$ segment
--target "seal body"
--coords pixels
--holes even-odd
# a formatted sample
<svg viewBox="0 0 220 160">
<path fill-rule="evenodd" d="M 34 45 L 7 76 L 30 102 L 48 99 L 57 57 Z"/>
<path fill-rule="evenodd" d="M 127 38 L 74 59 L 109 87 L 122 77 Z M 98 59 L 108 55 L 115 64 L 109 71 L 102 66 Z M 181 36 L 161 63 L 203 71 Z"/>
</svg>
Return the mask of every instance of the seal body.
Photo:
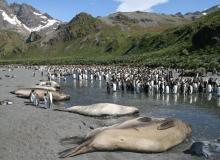
<svg viewBox="0 0 220 160">
<path fill-rule="evenodd" d="M 50 91 L 56 91 L 57 89 L 53 87 L 45 86 L 37 85 L 34 87 L 32 88 L 40 89 L 44 89 Z"/>
<path fill-rule="evenodd" d="M 25 98 L 29 98 L 30 94 L 32 90 L 36 90 L 35 91 L 38 95 L 41 101 L 42 100 L 44 99 L 44 94 L 46 94 L 48 90 L 47 89 L 33 88 L 22 88 L 20 89 L 19 89 L 15 91 L 11 92 L 12 93 L 18 96 L 18 97 Z M 70 98 L 70 96 L 65 94 L 54 91 L 50 91 L 52 94 L 54 101 L 60 101 L 69 100 Z"/>
<path fill-rule="evenodd" d="M 142 117 L 133 120 L 125 121 L 124 123 L 113 125 L 114 126 L 100 128 L 93 131 L 87 135 L 83 143 L 77 147 L 61 152 L 60 155 L 61 158 L 68 157 L 76 156 L 77 155 L 95 151 L 128 151 L 132 152 L 153 153 L 163 152 L 172 148 L 181 143 L 188 138 L 191 134 L 192 131 L 191 126 L 180 120 L 176 119 L 159 119 Z"/>
<path fill-rule="evenodd" d="M 139 113 L 139 110 L 135 107 L 125 106 L 109 103 L 97 103 L 99 104 L 95 104 L 84 106 L 75 106 L 65 109 L 56 109 L 56 111 L 60 111 L 76 113 L 83 115 L 96 117 L 113 116 L 121 116 L 137 114 Z"/>
<path fill-rule="evenodd" d="M 42 81 L 37 85 L 44 86 L 51 87 L 59 89 L 60 88 L 60 84 L 56 83 L 58 82 L 52 81 Z"/>
</svg>

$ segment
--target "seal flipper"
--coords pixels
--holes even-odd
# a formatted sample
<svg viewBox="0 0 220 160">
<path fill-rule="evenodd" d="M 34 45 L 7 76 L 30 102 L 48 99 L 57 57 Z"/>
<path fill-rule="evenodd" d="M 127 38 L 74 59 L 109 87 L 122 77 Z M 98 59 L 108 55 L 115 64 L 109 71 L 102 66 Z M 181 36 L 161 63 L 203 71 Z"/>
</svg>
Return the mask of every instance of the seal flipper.
<svg viewBox="0 0 220 160">
<path fill-rule="evenodd" d="M 86 141 L 85 136 L 76 136 L 72 137 L 64 138 L 60 140 L 60 144 L 64 146 L 72 144 L 79 144 L 77 145 L 84 143 Z"/>
<path fill-rule="evenodd" d="M 73 152 L 71 151 L 75 149 L 78 147 L 74 147 L 74 148 L 67 149 L 63 151 L 58 153 L 59 157 L 59 158 L 63 158 L 67 157 L 69 152 Z"/>
<path fill-rule="evenodd" d="M 158 125 L 157 130 L 165 130 L 171 128 L 175 126 L 174 120 L 170 119 L 164 121 L 163 122 L 159 127 Z"/>
<path fill-rule="evenodd" d="M 15 91 L 12 91 L 9 93 L 14 94 L 15 94 Z"/>
<path fill-rule="evenodd" d="M 90 145 L 92 140 L 89 140 L 85 142 L 77 147 L 71 148 L 63 151 L 59 153 L 57 154 L 59 154 L 59 158 L 73 157 L 78 155 L 90 152 L 94 150 L 95 149 L 91 146 Z"/>
</svg>

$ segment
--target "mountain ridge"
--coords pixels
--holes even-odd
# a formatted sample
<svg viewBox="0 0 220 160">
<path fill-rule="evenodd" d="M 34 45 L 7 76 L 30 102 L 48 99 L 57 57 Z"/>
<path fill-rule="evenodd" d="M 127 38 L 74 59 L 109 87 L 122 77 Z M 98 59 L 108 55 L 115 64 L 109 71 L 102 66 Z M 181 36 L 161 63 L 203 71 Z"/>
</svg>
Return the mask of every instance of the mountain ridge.
<svg viewBox="0 0 220 160">
<path fill-rule="evenodd" d="M 55 64 L 127 64 L 144 65 L 153 67 L 158 66 L 190 68 L 204 67 L 208 69 L 215 68 L 220 68 L 220 57 L 218 53 L 220 52 L 220 34 L 220 23 L 220 11 L 216 6 L 211 8 L 206 15 L 197 12 L 193 13 L 201 16 L 190 21 L 179 16 L 185 16 L 180 13 L 177 15 L 167 15 L 142 12 L 124 13 L 116 13 L 109 16 L 115 24 L 110 24 L 101 18 L 92 16 L 86 13 L 81 13 L 75 16 L 70 22 L 60 24 L 55 30 L 51 30 L 45 33 L 34 31 L 30 35 L 25 41 L 17 38 L 21 47 L 15 46 L 11 41 L 10 37 L 16 36 L 12 34 L 8 39 L 10 45 L 6 46 L 0 42 L 0 59 L 6 60 L 16 62 L 26 62 L 37 64 L 46 64 L 48 63 Z M 5 50 L 3 49 L 11 45 L 11 49 Z M 145 27 L 142 23 L 144 23 L 150 22 Z M 155 16 L 158 18 L 153 18 L 149 16 Z M 143 17 L 148 20 L 143 21 Z"/>
</svg>

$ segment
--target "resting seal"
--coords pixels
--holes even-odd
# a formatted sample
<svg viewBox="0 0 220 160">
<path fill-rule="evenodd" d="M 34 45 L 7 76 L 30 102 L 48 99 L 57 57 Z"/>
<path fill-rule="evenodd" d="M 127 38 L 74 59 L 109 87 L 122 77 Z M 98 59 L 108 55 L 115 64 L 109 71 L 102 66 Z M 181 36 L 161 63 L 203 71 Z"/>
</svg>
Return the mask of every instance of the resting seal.
<svg viewBox="0 0 220 160">
<path fill-rule="evenodd" d="M 42 81 L 38 84 L 36 85 L 45 86 L 56 88 L 59 89 L 60 88 L 60 84 L 56 83 L 58 82 L 52 81 Z"/>
<path fill-rule="evenodd" d="M 96 117 L 113 116 L 123 116 L 137 114 L 139 113 L 139 110 L 137 108 L 133 107 L 125 106 L 109 103 L 97 103 L 99 104 L 95 104 L 84 106 L 74 106 L 69 108 L 63 109 L 53 109 L 56 111 L 60 111 L 73 113 L 77 113 L 82 115 Z"/>
<path fill-rule="evenodd" d="M 32 90 L 36 90 L 35 91 L 38 95 L 41 101 L 42 100 L 44 99 L 44 94 L 47 93 L 48 90 L 44 89 L 34 88 L 22 88 L 15 91 L 12 91 L 11 93 L 16 95 L 21 98 L 29 98 L 30 94 Z M 53 100 L 56 101 L 60 101 L 69 100 L 70 98 L 70 96 L 65 94 L 60 93 L 55 91 L 49 91 L 51 92 L 53 96 Z"/>
<path fill-rule="evenodd" d="M 192 131 L 191 126 L 180 120 L 176 119 L 161 119 L 142 117 L 135 119 L 126 121 L 120 124 L 112 125 L 114 126 L 100 128 L 96 129 L 90 133 L 82 140 L 80 145 L 74 148 L 70 149 L 64 151 L 59 153 L 60 158 L 71 157 L 90 152 L 99 151 L 119 151 L 117 150 L 134 152 L 151 153 L 155 153 L 162 152 L 166 151 L 175 146 L 181 143 L 188 138 L 191 134 Z"/>
<path fill-rule="evenodd" d="M 32 88 L 40 89 L 44 89 L 50 91 L 56 91 L 57 89 L 53 87 L 45 86 L 37 85 L 34 87 Z"/>
</svg>

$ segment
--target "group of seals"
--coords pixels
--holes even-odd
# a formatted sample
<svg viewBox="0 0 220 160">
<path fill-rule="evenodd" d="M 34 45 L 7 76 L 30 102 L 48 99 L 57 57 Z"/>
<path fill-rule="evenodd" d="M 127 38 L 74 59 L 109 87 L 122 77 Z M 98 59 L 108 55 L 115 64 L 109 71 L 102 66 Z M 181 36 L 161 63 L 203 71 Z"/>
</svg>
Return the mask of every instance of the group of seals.
<svg viewBox="0 0 220 160">
<path fill-rule="evenodd" d="M 84 106 L 74 106 L 69 108 L 63 109 L 55 109 L 55 111 L 60 111 L 73 113 L 77 113 L 82 115 L 96 117 L 117 116 L 122 116 L 138 114 L 139 112 L 139 110 L 137 108 L 133 107 L 125 106 L 109 103 L 97 103 L 99 104 L 95 104 Z"/>
<path fill-rule="evenodd" d="M 107 127 L 98 128 L 89 133 L 84 137 L 79 139 L 71 138 L 64 139 L 62 142 L 67 142 L 69 141 L 79 143 L 78 147 L 71 148 L 59 153 L 60 158 L 71 157 L 90 152 L 101 151 L 128 151 L 132 152 L 153 153 L 164 152 L 181 143 L 185 140 L 191 135 L 192 131 L 191 127 L 186 123 L 180 120 L 176 119 L 152 118 L 144 117 L 140 117 L 135 119 L 129 120 L 119 124 L 117 124 Z M 83 115 L 95 117 L 112 116 L 121 116 L 138 114 L 139 110 L 134 107 L 125 106 L 108 103 L 100 103 L 86 106 L 75 106 L 70 108 L 64 109 L 56 109 L 56 111 L 60 111 L 77 113 Z M 35 88 L 22 88 L 12 92 L 11 93 L 15 94 L 20 97 L 25 98 L 29 98 L 31 91 L 34 89 L 37 94 L 42 101 L 45 94 L 49 90 L 52 94 L 55 101 L 67 100 L 71 98 L 69 95 L 62 94 L 56 91 L 56 90 L 60 88 L 59 84 L 53 81 L 48 81 L 44 82 L 40 82 Z"/>
<path fill-rule="evenodd" d="M 162 152 L 166 151 L 175 146 L 181 143 L 185 140 L 191 135 L 192 131 L 191 126 L 182 121 L 177 119 L 160 119 L 154 118 L 140 117 L 135 119 L 126 121 L 120 124 L 112 125 L 114 126 L 100 128 L 96 129 L 90 133 L 85 137 L 80 145 L 74 148 L 69 149 L 59 153 L 60 158 L 71 157 L 90 152 L 99 151 L 119 151 L 117 150 L 134 152 L 151 153 L 155 153 Z"/>
<path fill-rule="evenodd" d="M 43 100 L 44 99 L 44 95 L 46 94 L 48 90 L 46 89 L 34 88 L 23 88 L 16 90 L 11 92 L 11 93 L 16 95 L 21 98 L 29 98 L 31 91 L 34 89 L 35 91 L 38 95 L 40 100 Z M 70 98 L 70 96 L 62 93 L 60 93 L 56 91 L 49 91 L 51 92 L 53 96 L 53 100 L 56 101 L 60 101 L 69 100 Z"/>
<path fill-rule="evenodd" d="M 176 119 L 165 119 L 142 117 L 140 117 L 135 119 L 126 121 L 122 123 L 107 127 L 98 128 L 87 134 L 88 135 L 83 138 L 78 139 L 74 142 L 81 142 L 78 146 L 64 151 L 59 154 L 60 158 L 71 157 L 90 152 L 101 151 L 118 151 L 118 150 L 134 152 L 153 153 L 163 152 L 168 150 L 173 147 L 181 143 L 188 138 L 191 134 L 192 131 L 191 126 L 180 120 Z M 97 117 L 114 116 L 122 116 L 138 114 L 139 110 L 135 107 L 125 106 L 115 104 L 107 103 L 100 103 L 84 106 L 75 106 L 70 108 L 62 109 L 55 109 L 55 111 L 60 111 L 76 113 L 87 116 Z M 29 98 L 31 91 L 34 89 L 37 94 L 42 101 L 45 94 L 48 90 L 52 93 L 54 101 L 69 100 L 70 96 L 55 91 L 60 87 L 58 83 L 51 81 L 47 82 L 40 82 L 40 84 L 34 88 L 22 88 L 12 92 L 11 93 L 15 94 L 19 97 L 25 98 Z M 63 140 L 66 141 L 70 140 L 73 142 L 71 139 L 72 138 Z"/>
<path fill-rule="evenodd" d="M 56 91 L 60 89 L 60 85 L 57 82 L 53 81 L 42 81 L 34 87 L 26 88 L 21 88 L 11 92 L 11 93 L 16 95 L 21 98 L 29 98 L 30 96 L 31 91 L 34 90 L 38 95 L 40 100 L 44 100 L 44 96 L 49 90 L 52 94 L 54 102 L 55 101 L 61 101 L 68 100 L 70 99 L 70 95 L 67 95 Z"/>
</svg>

